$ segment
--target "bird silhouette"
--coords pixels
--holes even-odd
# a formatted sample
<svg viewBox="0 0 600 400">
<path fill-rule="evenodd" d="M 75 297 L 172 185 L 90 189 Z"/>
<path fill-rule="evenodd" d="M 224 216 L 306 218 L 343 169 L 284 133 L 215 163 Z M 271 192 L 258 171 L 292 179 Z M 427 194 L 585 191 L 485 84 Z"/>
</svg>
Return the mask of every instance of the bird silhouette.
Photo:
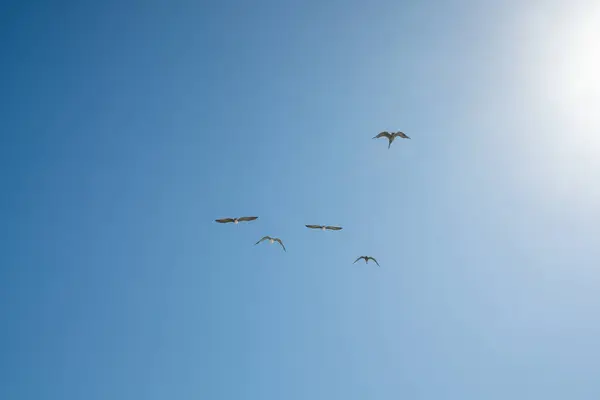
<svg viewBox="0 0 600 400">
<path fill-rule="evenodd" d="M 216 219 L 215 221 L 219 223 L 232 223 L 237 224 L 240 222 L 242 222 L 255 220 L 259 217 L 251 216 L 253 217 L 248 217 L 230 218 Z"/>
<path fill-rule="evenodd" d="M 375 139 L 385 137 L 389 140 L 388 149 L 389 149 L 392 143 L 396 137 L 404 138 L 405 139 L 411 139 L 407 135 L 400 131 L 394 133 L 393 131 L 392 133 L 385 131 L 384 131 L 372 138 Z"/>
<path fill-rule="evenodd" d="M 285 252 L 286 250 L 286 249 L 284 245 L 281 240 L 281 239 L 268 236 L 264 236 L 264 237 L 254 244 L 256 245 L 260 243 L 265 240 L 269 240 L 272 245 L 274 242 L 278 242 L 282 247 L 284 250 Z"/>
<path fill-rule="evenodd" d="M 316 225 L 304 225 L 308 228 L 313 229 L 320 229 L 324 231 L 327 230 L 332 230 L 337 231 L 342 229 L 342 227 L 334 226 Z"/>
<path fill-rule="evenodd" d="M 372 257 L 368 256 L 361 256 L 357 258 L 353 264 L 357 262 L 358 260 L 363 259 L 364 259 L 367 265 L 369 260 L 373 260 L 378 266 L 380 266 L 376 259 Z"/>
</svg>

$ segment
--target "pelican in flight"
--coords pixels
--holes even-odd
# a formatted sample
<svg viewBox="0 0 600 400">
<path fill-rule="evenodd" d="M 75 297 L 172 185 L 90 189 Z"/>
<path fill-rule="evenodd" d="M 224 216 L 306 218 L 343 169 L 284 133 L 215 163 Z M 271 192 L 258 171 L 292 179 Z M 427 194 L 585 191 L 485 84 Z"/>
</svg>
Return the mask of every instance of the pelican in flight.
<svg viewBox="0 0 600 400">
<path fill-rule="evenodd" d="M 375 139 L 383 137 L 386 137 L 389 141 L 388 150 L 396 137 L 398 137 L 406 139 L 411 139 L 407 135 L 400 131 L 394 133 L 393 131 L 392 133 L 385 131 L 384 131 L 372 138 Z"/>
<path fill-rule="evenodd" d="M 320 229 L 324 231 L 327 230 L 332 230 L 337 231 L 342 229 L 342 227 L 334 226 L 316 225 L 304 225 L 308 228 L 313 229 Z"/>
<path fill-rule="evenodd" d="M 358 260 L 363 259 L 364 259 L 366 264 L 368 264 L 369 260 L 373 260 L 378 266 L 380 266 L 375 258 L 368 256 L 361 256 L 357 258 L 353 264 L 357 262 Z"/>
<path fill-rule="evenodd" d="M 251 217 L 229 218 L 217 219 L 215 221 L 219 223 L 229 223 L 233 222 L 235 224 L 239 224 L 237 223 L 242 222 L 255 220 L 259 217 L 253 216 Z"/>
<path fill-rule="evenodd" d="M 274 242 L 278 242 L 282 247 L 284 250 L 285 252 L 286 250 L 286 249 L 284 245 L 281 240 L 281 239 L 268 236 L 264 236 L 264 237 L 254 244 L 256 245 L 265 240 L 269 240 L 272 245 Z"/>
</svg>

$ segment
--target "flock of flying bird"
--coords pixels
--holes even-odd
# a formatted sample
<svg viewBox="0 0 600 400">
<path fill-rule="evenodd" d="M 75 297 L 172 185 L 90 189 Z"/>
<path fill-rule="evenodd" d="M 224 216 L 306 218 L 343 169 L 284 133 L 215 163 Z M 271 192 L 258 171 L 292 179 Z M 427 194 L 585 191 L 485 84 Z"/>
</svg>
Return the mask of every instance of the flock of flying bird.
<svg viewBox="0 0 600 400">
<path fill-rule="evenodd" d="M 372 138 L 376 139 L 384 137 L 389 140 L 388 150 L 395 138 L 398 137 L 405 139 L 411 139 L 406 134 L 400 131 L 396 132 L 390 132 L 384 131 Z M 250 222 L 259 218 L 255 216 L 249 216 L 251 217 L 228 218 L 216 219 L 216 223 L 232 223 L 237 224 L 240 222 Z M 310 224 L 305 226 L 310 229 L 319 229 L 324 231 L 327 230 L 338 231 L 343 229 L 339 226 L 319 225 Z M 265 236 L 255 243 L 255 245 L 267 240 L 272 244 L 276 242 L 286 251 L 285 246 L 280 238 Z M 367 265 L 370 259 L 375 262 L 379 266 L 380 266 L 376 259 L 370 256 L 360 256 L 353 262 L 355 263 L 363 258 Z"/>
</svg>

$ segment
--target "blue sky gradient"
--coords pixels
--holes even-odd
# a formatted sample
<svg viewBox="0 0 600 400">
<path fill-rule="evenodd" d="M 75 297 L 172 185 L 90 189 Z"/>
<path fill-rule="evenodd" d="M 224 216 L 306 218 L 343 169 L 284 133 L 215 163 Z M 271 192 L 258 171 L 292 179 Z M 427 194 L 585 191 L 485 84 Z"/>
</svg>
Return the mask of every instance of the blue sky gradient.
<svg viewBox="0 0 600 400">
<path fill-rule="evenodd" d="M 578 125 L 543 101 L 555 90 L 552 72 L 545 75 L 530 56 L 539 47 L 529 41 L 532 15 L 541 15 L 536 29 L 542 39 L 566 9 L 559 2 L 415 1 L 229 1 L 218 2 L 3 2 L 0 14 L 0 168 L 0 321 L 0 399 L 184 399 L 474 399 L 597 399 L 600 395 L 600 273 L 600 164 L 597 160 L 599 121 Z M 396 140 L 388 151 L 386 139 L 370 140 L 381 130 L 404 130 L 413 140 Z M 259 220 L 237 226 L 215 224 L 215 218 L 258 214 Z M 310 231 L 303 226 L 310 223 L 343 225 L 341 232 Z M 264 234 L 283 238 L 287 252 L 272 244 L 254 245 Z M 376 256 L 382 267 L 353 262 L 360 254 Z M 537 87 L 533 77 L 548 77 Z"/>
</svg>

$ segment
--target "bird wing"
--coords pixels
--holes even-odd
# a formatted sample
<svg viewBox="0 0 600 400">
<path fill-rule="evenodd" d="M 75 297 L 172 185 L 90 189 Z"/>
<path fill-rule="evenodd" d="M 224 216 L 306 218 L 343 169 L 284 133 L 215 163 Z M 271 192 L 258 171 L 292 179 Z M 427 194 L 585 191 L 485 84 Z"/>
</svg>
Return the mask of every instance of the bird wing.
<svg viewBox="0 0 600 400">
<path fill-rule="evenodd" d="M 364 256 L 361 256 L 357 258 L 353 264 L 355 263 L 359 260 L 364 258 Z"/>
<path fill-rule="evenodd" d="M 374 139 L 376 138 L 387 137 L 389 140 L 392 136 L 393 135 L 386 131 L 384 131 L 372 138 Z"/>
<path fill-rule="evenodd" d="M 254 244 L 256 245 L 265 240 L 267 240 L 272 239 L 268 236 L 264 236 L 264 237 Z"/>
<path fill-rule="evenodd" d="M 380 266 L 376 259 L 372 257 L 367 257 L 367 259 L 371 259 L 372 260 L 379 266 Z"/>
<path fill-rule="evenodd" d="M 410 139 L 410 137 L 409 137 L 404 133 L 400 131 L 399 131 L 394 134 L 395 136 L 407 139 Z"/>
<path fill-rule="evenodd" d="M 237 220 L 240 221 L 250 221 L 255 220 L 259 217 L 253 216 L 251 217 L 241 217 Z"/>
<path fill-rule="evenodd" d="M 315 229 L 321 229 L 321 226 L 317 225 L 304 225 L 308 228 Z"/>
<path fill-rule="evenodd" d="M 219 223 L 227 223 L 234 222 L 234 219 L 230 218 L 225 218 L 221 219 L 216 219 L 215 221 Z"/>
<path fill-rule="evenodd" d="M 282 239 L 277 238 L 273 239 L 277 242 L 283 247 L 284 251 L 286 251 L 286 249 L 284 245 L 281 240 Z"/>
<path fill-rule="evenodd" d="M 343 227 L 331 226 L 326 226 L 326 229 L 331 230 L 335 230 L 335 231 L 343 229 L 341 228 Z"/>
</svg>

